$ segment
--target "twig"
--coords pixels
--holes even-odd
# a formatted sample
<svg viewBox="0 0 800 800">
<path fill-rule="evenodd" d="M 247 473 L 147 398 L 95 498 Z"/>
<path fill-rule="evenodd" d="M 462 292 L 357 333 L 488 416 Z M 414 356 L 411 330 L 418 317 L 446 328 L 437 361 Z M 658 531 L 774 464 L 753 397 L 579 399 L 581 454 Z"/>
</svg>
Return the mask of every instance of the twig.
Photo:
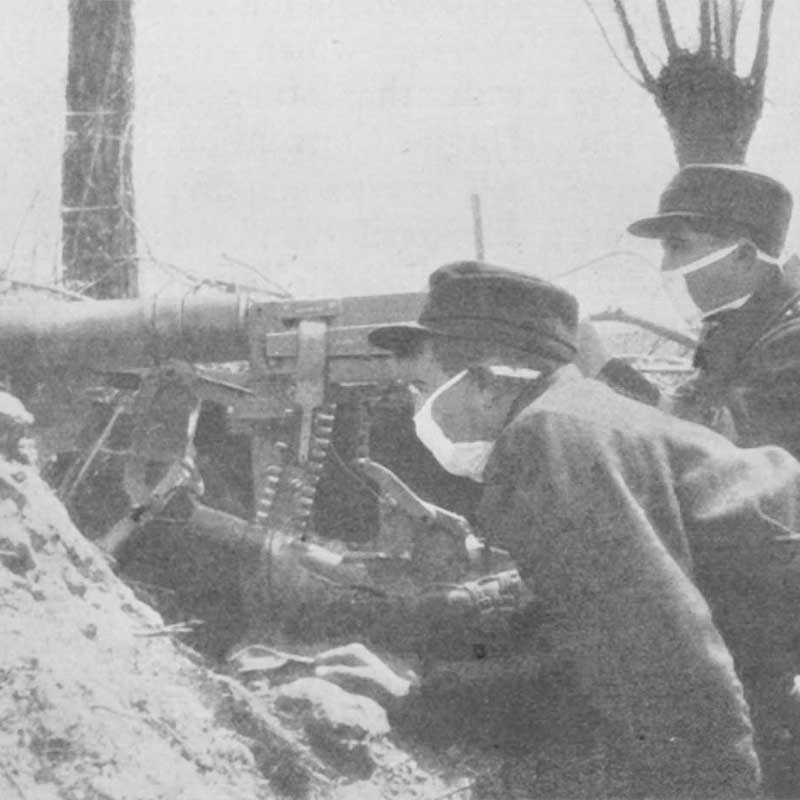
<svg viewBox="0 0 800 800">
<path fill-rule="evenodd" d="M 640 253 L 632 250 L 612 250 L 577 265 L 569 268 L 565 271 L 554 276 L 557 280 L 583 270 L 601 261 L 617 256 L 624 256 L 633 257 L 642 261 L 650 268 L 654 270 L 656 269 L 655 265 L 648 259 Z"/>
<path fill-rule="evenodd" d="M 198 627 L 205 624 L 202 620 L 192 619 L 190 620 L 176 623 L 164 626 L 155 630 L 149 631 L 136 632 L 132 635 L 136 637 L 155 637 L 162 636 L 185 633 L 192 633 Z"/>
<path fill-rule="evenodd" d="M 289 299 L 293 296 L 288 290 L 275 281 L 266 276 L 259 270 L 255 266 L 241 260 L 233 257 L 223 252 L 221 255 L 223 259 L 242 267 L 254 273 L 266 283 L 277 289 L 276 295 L 285 299 Z M 264 291 L 260 289 L 258 291 Z"/>
<path fill-rule="evenodd" d="M 7 767 L 3 769 L 3 776 L 7 781 L 17 792 L 22 800 L 26 800 L 27 795 L 23 791 L 21 787 L 14 777 L 11 775 L 10 771 Z"/>
<path fill-rule="evenodd" d="M 105 254 L 108 260 L 112 261 L 102 272 L 98 277 L 81 287 L 81 294 L 87 292 L 94 287 L 100 284 L 114 272 L 126 267 L 130 259 L 128 256 L 120 259 L 110 260 L 107 253 Z"/>
<path fill-rule="evenodd" d="M 86 301 L 93 301 L 96 299 L 58 286 L 54 286 L 25 281 L 20 281 L 12 278 L 9 282 L 12 287 L 27 288 L 49 292 L 75 300 Z"/>
<path fill-rule="evenodd" d="M 736 47 L 739 27 L 744 7 L 744 0 L 729 0 L 730 4 L 730 21 L 729 44 L 729 49 L 727 61 L 730 68 L 735 72 Z"/>
<path fill-rule="evenodd" d="M 184 741 L 180 736 L 175 728 L 171 723 L 164 719 L 160 719 L 150 716 L 145 716 L 144 721 L 150 725 L 162 736 L 170 740 L 173 746 L 177 747 L 182 757 L 189 761 L 195 761 L 194 757 Z"/>
<path fill-rule="evenodd" d="M 127 256 L 126 260 L 135 259 L 139 261 L 146 261 L 188 282 L 194 287 L 205 285 L 219 285 L 225 288 L 244 289 L 262 293 L 268 293 L 261 287 L 202 278 L 186 269 L 156 257 L 148 240 L 137 221 L 124 207 L 122 212 L 134 227 L 137 235 L 137 241 L 143 243 L 147 256 Z M 283 292 L 286 291 L 273 281 L 271 282 Z M 270 280 L 258 273 L 266 282 Z M 286 298 L 292 297 L 287 292 Z M 250 267 L 242 262 L 242 266 Z M 223 254 L 225 258 L 231 259 Z"/>
<path fill-rule="evenodd" d="M 604 321 L 621 322 L 635 325 L 658 335 L 687 347 L 693 348 L 697 347 L 697 341 L 692 337 L 670 328 L 658 324 L 637 316 L 630 314 L 620 308 L 615 310 L 610 310 L 590 315 L 589 319 L 593 321 Z"/>
<path fill-rule="evenodd" d="M 712 8 L 713 22 L 713 30 L 714 34 L 713 39 L 713 45 L 714 55 L 716 59 L 722 59 L 724 55 L 723 50 L 723 42 L 719 4 L 719 0 L 715 0 Z"/>
<path fill-rule="evenodd" d="M 172 263 L 161 260 L 150 255 L 146 258 L 140 258 L 140 260 L 144 260 L 180 278 L 188 282 L 194 287 L 202 283 L 202 279 L 187 270 Z"/>
<path fill-rule="evenodd" d="M 644 60 L 637 42 L 635 33 L 629 20 L 622 0 L 614 0 L 614 6 L 624 32 L 630 50 L 644 81 L 644 87 L 649 91 L 653 93 L 657 92 L 657 83 L 650 72 Z"/>
<path fill-rule="evenodd" d="M 151 260 L 155 260 L 151 247 L 147 238 L 143 232 L 135 217 L 123 205 L 121 208 L 122 213 L 135 230 L 137 237 L 137 241 L 141 241 L 144 245 L 146 251 Z"/>
<path fill-rule="evenodd" d="M 138 580 L 134 580 L 129 578 L 126 583 L 134 589 L 143 589 L 147 591 L 163 593 L 169 595 L 173 595 L 177 594 L 177 590 L 166 587 Z"/>
<path fill-rule="evenodd" d="M 711 54 L 711 13 L 710 4 L 711 0 L 700 0 L 699 13 L 700 44 L 698 52 L 704 54 Z"/>
<path fill-rule="evenodd" d="M 195 290 L 205 286 L 213 286 L 220 287 L 228 291 L 237 291 L 241 289 L 263 294 L 270 294 L 261 287 L 245 284 L 226 281 L 214 278 L 202 278 L 189 270 L 172 263 L 150 256 L 145 257 L 137 257 L 139 261 L 145 261 L 186 282 Z M 171 282 L 167 281 L 156 294 L 160 294 L 161 290 Z"/>
<path fill-rule="evenodd" d="M 762 0 L 758 39 L 757 47 L 750 76 L 751 85 L 759 91 L 763 89 L 766 74 L 770 41 L 769 30 L 770 21 L 774 5 L 774 0 Z"/>
<path fill-rule="evenodd" d="M 442 794 L 436 796 L 431 800 L 444 800 L 471 789 L 476 785 L 477 781 L 473 780 L 463 786 L 452 789 Z"/>
<path fill-rule="evenodd" d="M 589 0 L 583 0 L 590 13 L 594 19 L 602 36 L 608 47 L 614 59 L 626 75 L 641 88 L 647 90 L 648 87 L 632 72 L 622 60 L 612 42 L 596 11 Z"/>
<path fill-rule="evenodd" d="M 104 710 L 117 715 L 128 718 L 135 721 L 141 721 L 142 717 L 138 715 L 133 714 L 101 704 L 92 704 L 88 707 L 92 710 Z"/>
<path fill-rule="evenodd" d="M 118 402 L 115 407 L 106 424 L 81 464 L 77 472 L 73 474 L 71 470 L 67 470 L 63 479 L 57 490 L 57 495 L 69 509 L 70 501 L 94 462 L 101 449 L 110 436 L 113 429 L 122 414 L 129 412 L 128 403 Z"/>
<path fill-rule="evenodd" d="M 35 191 L 30 202 L 24 212 L 17 227 L 11 246 L 5 268 L 4 275 L 7 276 L 10 272 L 18 241 L 21 235 L 24 225 L 38 198 L 41 193 L 40 188 Z"/>
<path fill-rule="evenodd" d="M 666 1 L 667 0 L 657 0 L 657 7 L 663 35 L 664 40 L 670 57 L 676 56 L 680 51 Z"/>
</svg>

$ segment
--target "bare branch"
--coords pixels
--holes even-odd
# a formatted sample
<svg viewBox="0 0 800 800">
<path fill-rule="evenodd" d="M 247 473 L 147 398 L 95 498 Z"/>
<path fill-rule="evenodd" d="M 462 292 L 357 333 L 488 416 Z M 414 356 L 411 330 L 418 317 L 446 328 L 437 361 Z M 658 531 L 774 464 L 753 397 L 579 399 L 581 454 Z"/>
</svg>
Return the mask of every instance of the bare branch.
<svg viewBox="0 0 800 800">
<path fill-rule="evenodd" d="M 728 64 L 735 72 L 735 64 L 738 33 L 739 27 L 744 7 L 744 0 L 729 0 L 730 4 L 730 26 L 729 37 Z"/>
<path fill-rule="evenodd" d="M 710 0 L 700 0 L 699 13 L 699 21 L 700 41 L 699 52 L 703 54 L 710 54 L 711 50 L 711 15 Z"/>
<path fill-rule="evenodd" d="M 625 74 L 640 87 L 646 90 L 650 90 L 648 86 L 634 74 L 622 60 L 616 50 L 596 11 L 589 0 L 582 0 L 593 17 L 613 57 Z"/>
<path fill-rule="evenodd" d="M 12 288 L 21 288 L 52 293 L 57 295 L 75 300 L 94 302 L 99 302 L 94 298 L 63 288 L 54 285 L 50 285 L 12 279 L 9 282 Z"/>
<path fill-rule="evenodd" d="M 687 347 L 693 348 L 697 346 L 697 340 L 679 331 L 651 322 L 644 318 L 629 313 L 621 308 L 608 310 L 590 315 L 589 320 L 594 321 L 603 321 L 620 322 L 635 325 L 658 335 Z"/>
<path fill-rule="evenodd" d="M 657 0 L 657 6 L 664 40 L 670 57 L 677 55 L 680 49 L 678 45 L 673 25 L 670 16 L 666 0 Z"/>
<path fill-rule="evenodd" d="M 721 60 L 724 56 L 723 39 L 722 34 L 720 12 L 719 4 L 720 0 L 714 0 L 712 8 L 713 25 L 712 52 L 715 58 Z"/>
<path fill-rule="evenodd" d="M 766 74 L 770 41 L 769 27 L 775 0 L 762 0 L 761 12 L 757 47 L 750 75 L 750 81 L 755 87 L 763 88 Z"/>
<path fill-rule="evenodd" d="M 678 41 L 675 36 L 675 29 L 672 25 L 672 20 L 669 14 L 669 8 L 667 5 L 667 0 L 655 0 L 658 7 L 658 17 L 661 22 L 661 32 L 664 37 L 664 42 L 667 46 L 667 52 L 670 57 L 677 55 L 680 50 L 678 46 Z"/>
<path fill-rule="evenodd" d="M 645 62 L 637 42 L 635 33 L 629 19 L 622 0 L 614 0 L 614 7 L 625 35 L 627 43 L 644 82 L 644 88 L 653 93 L 657 92 L 657 85 Z"/>
</svg>

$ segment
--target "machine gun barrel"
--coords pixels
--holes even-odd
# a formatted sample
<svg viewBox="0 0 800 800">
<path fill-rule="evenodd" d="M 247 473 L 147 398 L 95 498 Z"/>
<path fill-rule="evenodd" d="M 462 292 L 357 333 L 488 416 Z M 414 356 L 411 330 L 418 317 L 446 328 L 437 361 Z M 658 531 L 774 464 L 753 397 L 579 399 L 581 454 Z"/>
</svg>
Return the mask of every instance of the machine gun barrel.
<svg viewBox="0 0 800 800">
<path fill-rule="evenodd" d="M 417 318 L 423 295 L 401 294 L 316 300 L 264 301 L 252 294 L 190 291 L 183 296 L 155 296 L 149 298 L 84 302 L 12 299 L 0 304 L 0 368 L 12 373 L 40 374 L 55 370 L 76 371 L 88 370 L 111 371 L 147 366 L 169 359 L 179 359 L 194 363 L 259 360 L 267 371 L 294 370 L 305 321 L 324 321 L 325 356 L 340 365 L 329 374 L 329 380 L 361 380 L 376 377 L 363 359 L 380 360 L 388 355 L 368 345 L 367 333 L 376 325 Z"/>
<path fill-rule="evenodd" d="M 11 371 L 21 367 L 30 372 L 55 368 L 114 369 L 147 365 L 166 358 L 178 358 L 194 361 L 231 361 L 248 358 L 247 315 L 251 302 L 249 295 L 195 292 L 181 297 L 157 297 L 139 299 L 81 302 L 12 300 L 0 306 L 0 364 Z"/>
</svg>

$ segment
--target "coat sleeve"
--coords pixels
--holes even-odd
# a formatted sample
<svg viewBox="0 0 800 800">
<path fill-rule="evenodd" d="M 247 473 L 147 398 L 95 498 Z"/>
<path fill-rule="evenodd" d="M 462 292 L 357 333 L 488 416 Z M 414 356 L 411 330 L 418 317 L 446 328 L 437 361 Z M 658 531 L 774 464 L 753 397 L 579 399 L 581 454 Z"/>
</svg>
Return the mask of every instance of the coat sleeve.
<svg viewBox="0 0 800 800">
<path fill-rule="evenodd" d="M 649 380 L 640 372 L 627 362 L 619 358 L 612 357 L 603 365 L 596 377 L 620 394 L 649 405 L 656 406 L 661 402 L 661 391 L 656 384 Z"/>
<path fill-rule="evenodd" d="M 739 371 L 732 377 L 727 400 L 736 422 L 741 444 L 749 447 L 768 444 L 780 445 L 800 459 L 800 316 L 794 316 L 774 328 L 756 344 Z"/>
<path fill-rule="evenodd" d="M 648 445 L 599 430 L 589 422 L 544 413 L 515 426 L 501 439 L 488 477 L 482 520 L 488 535 L 510 550 L 531 588 L 563 623 L 563 635 L 587 690 L 616 729 L 630 760 L 636 785 L 643 796 L 673 798 L 757 797 L 760 774 L 748 711 L 730 653 L 712 621 L 708 605 L 689 576 L 690 562 L 677 506 L 670 505 L 668 468 Z M 669 519 L 675 527 L 668 542 L 659 535 Z"/>
<path fill-rule="evenodd" d="M 716 621 L 736 655 L 740 673 L 751 678 L 757 672 L 795 674 L 797 670 L 797 643 L 800 639 L 800 624 L 796 610 L 800 605 L 800 465 L 786 450 L 777 447 L 737 448 L 717 449 L 684 471 L 675 487 L 685 518 L 692 529 L 693 555 L 696 581 L 714 602 Z"/>
</svg>

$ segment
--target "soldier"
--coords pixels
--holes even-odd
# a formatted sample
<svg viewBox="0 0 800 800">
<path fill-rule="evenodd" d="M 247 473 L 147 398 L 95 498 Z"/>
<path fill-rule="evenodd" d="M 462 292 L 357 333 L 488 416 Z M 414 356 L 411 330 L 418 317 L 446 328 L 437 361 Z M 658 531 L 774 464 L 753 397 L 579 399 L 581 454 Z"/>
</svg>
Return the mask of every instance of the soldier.
<svg viewBox="0 0 800 800">
<path fill-rule="evenodd" d="M 674 395 L 671 409 L 676 414 L 713 427 L 741 445 L 779 444 L 800 458 L 800 315 L 800 261 L 795 256 L 783 264 L 779 263 L 792 210 L 792 197 L 785 185 L 769 177 L 734 165 L 690 165 L 679 171 L 662 194 L 657 215 L 634 222 L 628 230 L 636 236 L 661 239 L 663 249 L 662 274 L 677 306 L 691 323 L 702 324 L 701 339 L 693 361 L 699 373 Z M 624 371 L 614 359 L 603 368 L 602 376 L 625 384 Z"/>
<path fill-rule="evenodd" d="M 755 720 L 772 720 L 776 708 L 788 706 L 796 653 L 794 610 L 800 597 L 795 527 L 800 511 L 800 464 L 779 447 L 741 449 L 707 428 L 679 420 L 616 393 L 598 381 L 582 377 L 574 364 L 577 304 L 573 296 L 545 281 L 476 262 L 462 262 L 440 268 L 431 275 L 429 295 L 418 322 L 375 329 L 371 342 L 394 352 L 418 394 L 415 424 L 419 437 L 446 470 L 485 485 L 477 516 L 488 540 L 510 551 L 526 581 L 559 622 L 560 638 L 612 728 L 606 740 L 616 742 L 629 777 L 627 796 L 655 798 L 742 798 L 759 796 L 760 768 L 741 680 L 754 687 Z M 780 774 L 788 739 L 776 743 L 757 726 L 755 741 L 772 787 L 792 779 Z"/>
</svg>

